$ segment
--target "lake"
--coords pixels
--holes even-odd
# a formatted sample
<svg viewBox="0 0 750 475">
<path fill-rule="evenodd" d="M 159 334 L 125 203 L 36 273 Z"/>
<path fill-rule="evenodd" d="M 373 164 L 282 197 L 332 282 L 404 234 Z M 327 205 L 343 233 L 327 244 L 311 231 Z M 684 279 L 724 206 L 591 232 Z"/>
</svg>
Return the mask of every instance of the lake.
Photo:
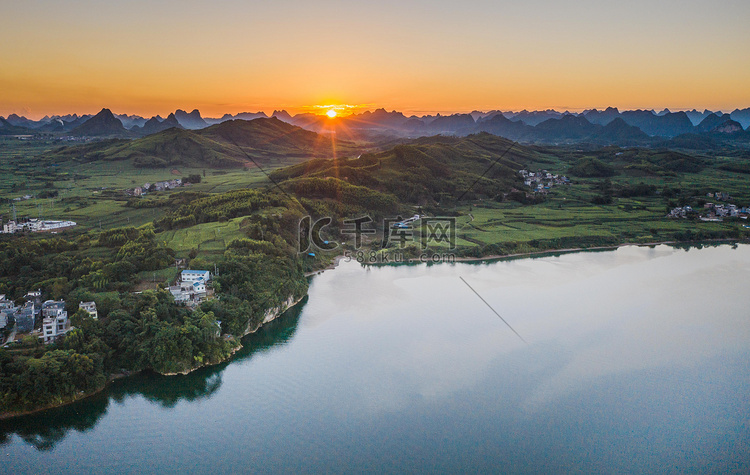
<svg viewBox="0 0 750 475">
<path fill-rule="evenodd" d="M 392 472 L 421 471 L 455 473 L 460 471 L 505 472 L 750 472 L 750 245 L 684 249 L 661 245 L 494 262 L 364 268 L 352 261 L 312 278 L 307 300 L 244 340 L 245 348 L 230 362 L 175 378 L 144 374 L 116 382 L 100 394 L 66 407 L 0 423 L 2 467 L 6 473 L 81 472 Z M 475 293 L 472 288 L 524 339 L 520 339 Z"/>
</svg>

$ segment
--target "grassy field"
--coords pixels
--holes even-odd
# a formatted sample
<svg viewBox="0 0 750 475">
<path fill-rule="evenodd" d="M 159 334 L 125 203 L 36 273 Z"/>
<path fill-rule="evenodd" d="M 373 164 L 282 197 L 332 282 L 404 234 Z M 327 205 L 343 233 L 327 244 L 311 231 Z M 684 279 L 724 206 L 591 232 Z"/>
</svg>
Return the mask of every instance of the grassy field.
<svg viewBox="0 0 750 475">
<path fill-rule="evenodd" d="M 148 183 L 169 180 L 195 174 L 202 175 L 202 183 L 167 192 L 157 192 L 160 196 L 188 189 L 201 192 L 216 193 L 244 187 L 267 186 L 271 183 L 263 172 L 256 168 L 217 170 L 197 168 L 158 169 L 136 168 L 127 160 L 119 161 L 80 163 L 42 163 L 37 157 L 44 152 L 58 146 L 59 142 L 38 140 L 23 141 L 9 138 L 0 139 L 0 173 L 4 177 L 0 182 L 0 218 L 5 222 L 12 217 L 12 204 L 15 204 L 17 217 L 24 217 L 74 221 L 79 224 L 75 232 L 126 226 L 140 226 L 160 217 L 163 212 L 159 209 L 136 209 L 125 206 L 128 198 L 123 191 Z M 57 191 L 57 196 L 49 198 L 38 197 L 45 191 Z M 10 201 L 30 194 L 31 200 Z M 272 162 L 269 167 L 279 167 L 279 163 Z"/>
<path fill-rule="evenodd" d="M 722 170 L 717 166 L 745 162 L 747 158 L 730 156 L 701 157 L 708 166 L 696 173 L 666 173 L 651 175 L 626 169 L 627 163 L 618 160 L 613 151 L 601 151 L 598 158 L 614 165 L 619 172 L 608 179 L 614 188 L 641 183 L 655 186 L 659 192 L 652 196 L 623 198 L 615 196 L 611 204 L 601 205 L 591 204 L 604 178 L 583 178 L 571 176 L 573 185 L 554 187 L 543 204 L 525 205 L 510 201 L 499 202 L 487 200 L 462 205 L 449 211 L 458 213 L 458 246 L 468 247 L 559 238 L 602 238 L 633 242 L 649 242 L 669 239 L 675 232 L 746 230 L 738 220 L 711 223 L 665 218 L 667 207 L 681 200 L 696 206 L 708 192 L 723 191 L 732 195 L 738 206 L 750 206 L 750 175 Z M 36 157 L 60 143 L 51 141 L 0 139 L 0 196 L 3 200 L 0 216 L 6 222 L 11 214 L 11 203 L 15 203 L 18 216 L 73 220 L 80 224 L 71 233 L 125 226 L 139 226 L 159 218 L 165 212 L 160 208 L 134 208 L 126 206 L 127 198 L 123 190 L 144 184 L 195 174 L 201 175 L 202 182 L 184 189 L 209 193 L 217 193 L 245 187 L 269 186 L 270 182 L 263 172 L 255 168 L 224 170 L 205 170 L 201 168 L 155 169 L 135 168 L 128 160 L 84 163 L 71 162 L 53 163 L 41 161 Z M 189 228 L 161 233 L 160 238 L 183 258 L 194 248 L 202 258 L 222 254 L 230 241 L 246 236 L 240 225 L 242 217 L 225 222 L 200 224 Z M 526 165 L 533 170 L 546 169 L 557 174 L 568 174 L 572 163 L 588 153 L 574 150 L 546 148 L 539 161 Z M 57 197 L 39 198 L 41 192 L 55 190 Z M 660 194 L 663 189 L 678 190 L 674 196 L 667 197 Z M 33 195 L 31 200 L 9 201 L 24 195 Z M 269 164 L 271 168 L 281 166 L 280 162 Z M 157 193 L 164 196 L 178 191 Z"/>
<path fill-rule="evenodd" d="M 237 218 L 224 222 L 205 223 L 182 229 L 166 231 L 159 235 L 165 244 L 176 251 L 178 257 L 186 257 L 189 252 L 194 249 L 204 255 L 222 253 L 231 241 L 240 238 L 245 237 L 245 233 L 240 228 L 241 221 L 245 218 Z"/>
</svg>

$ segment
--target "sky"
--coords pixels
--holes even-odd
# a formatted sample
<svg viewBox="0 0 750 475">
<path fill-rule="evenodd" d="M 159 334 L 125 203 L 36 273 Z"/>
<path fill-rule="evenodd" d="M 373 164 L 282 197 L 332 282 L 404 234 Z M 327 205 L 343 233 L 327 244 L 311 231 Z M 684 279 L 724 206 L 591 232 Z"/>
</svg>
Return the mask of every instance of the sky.
<svg viewBox="0 0 750 475">
<path fill-rule="evenodd" d="M 558 1 L 410 0 L 348 1 L 310 0 L 118 1 L 0 0 L 0 31 L 4 32 L 0 55 L 0 116 L 16 113 L 35 119 L 48 114 L 95 113 L 105 106 L 117 113 L 165 116 L 176 109 L 199 109 L 205 118 L 246 111 L 285 109 L 293 113 L 315 110 L 320 104 L 350 104 L 355 111 L 382 107 L 415 114 L 551 108 L 574 111 L 597 107 L 731 110 L 750 106 L 750 5 L 749 1 L 638 0 Z"/>
</svg>

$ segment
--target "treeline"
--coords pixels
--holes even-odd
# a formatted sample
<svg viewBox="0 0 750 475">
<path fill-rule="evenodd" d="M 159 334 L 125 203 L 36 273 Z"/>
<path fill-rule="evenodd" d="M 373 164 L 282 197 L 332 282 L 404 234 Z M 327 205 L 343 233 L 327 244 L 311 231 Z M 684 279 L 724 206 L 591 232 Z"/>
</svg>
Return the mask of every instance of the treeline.
<svg viewBox="0 0 750 475">
<path fill-rule="evenodd" d="M 164 217 L 154 221 L 155 226 L 159 231 L 187 227 L 202 223 L 220 221 L 251 214 L 262 209 L 272 207 L 294 207 L 295 203 L 292 199 L 278 192 L 270 192 L 259 190 L 244 189 L 208 196 L 190 201 L 167 213 Z"/>
<path fill-rule="evenodd" d="M 10 298 L 18 299 L 30 290 L 39 288 L 54 299 L 78 299 L 85 288 L 97 291 L 128 291 L 135 282 L 136 273 L 143 271 L 161 269 L 174 263 L 174 251 L 158 241 L 151 225 L 140 228 L 121 228 L 101 233 L 98 241 L 92 241 L 88 235 L 84 235 L 71 242 L 61 237 L 49 239 L 37 239 L 33 237 L 7 238 L 0 242 L 0 293 L 5 293 Z"/>
<path fill-rule="evenodd" d="M 395 211 L 398 206 L 398 200 L 393 194 L 382 193 L 364 186 L 353 185 L 337 178 L 325 178 L 311 177 L 292 180 L 284 183 L 284 187 L 298 196 L 315 199 L 328 199 L 336 201 L 346 206 L 355 207 L 362 211 L 367 210 L 382 213 Z"/>
<path fill-rule="evenodd" d="M 174 263 L 174 252 L 158 242 L 151 226 L 139 228 L 125 228 L 107 231 L 93 237 L 86 235 L 70 241 L 63 238 L 7 237 L 0 240 L 0 292 L 17 301 L 29 290 L 41 289 L 45 298 L 65 299 L 75 328 L 57 343 L 44 346 L 32 335 L 8 349 L 0 349 L 0 412 L 25 410 L 57 404 L 101 387 L 112 373 L 150 369 L 162 372 L 186 371 L 207 361 L 220 361 L 237 345 L 233 339 L 220 338 L 221 330 L 212 312 L 192 311 L 175 304 L 169 292 L 147 292 L 137 295 L 131 293 L 138 271 L 164 268 Z M 96 301 L 100 319 L 95 321 L 78 308 L 78 301 Z"/>
<path fill-rule="evenodd" d="M 147 198 L 132 198 L 127 201 L 126 205 L 129 207 L 138 209 L 143 208 L 156 208 L 160 207 L 173 208 L 190 203 L 197 199 L 210 196 L 206 193 L 191 191 L 180 191 L 182 192 L 167 194 L 161 194 L 154 197 L 150 196 Z"/>
<path fill-rule="evenodd" d="M 202 365 L 225 360 L 239 346 L 238 337 L 260 326 L 267 317 L 286 309 L 289 303 L 301 299 L 307 292 L 307 281 L 296 251 L 297 226 L 306 209 L 286 195 L 246 190 L 200 198 L 179 207 L 169 215 L 178 220 L 188 215 L 201 222 L 249 214 L 243 226 L 248 230 L 248 238 L 234 241 L 217 263 L 221 273 L 213 279 L 218 298 L 203 303 L 193 311 L 175 303 L 170 293 L 162 290 L 132 294 L 138 271 L 162 269 L 174 263 L 174 252 L 159 241 L 151 225 L 108 230 L 92 236 L 86 235 L 70 241 L 63 238 L 41 239 L 33 237 L 7 238 L 0 241 L 0 292 L 19 300 L 28 290 L 41 288 L 45 298 L 65 299 L 75 328 L 54 344 L 45 346 L 32 336 L 6 350 L 0 348 L 0 412 L 21 411 L 63 403 L 102 387 L 113 374 L 134 372 L 148 369 L 163 373 L 185 372 Z M 96 301 L 100 319 L 94 320 L 77 307 L 78 301 Z"/>
<path fill-rule="evenodd" d="M 32 338 L 12 351 L 0 351 L 0 412 L 21 411 L 63 403 L 101 388 L 112 374 L 124 373 L 152 369 L 163 373 L 184 372 L 208 362 L 218 362 L 228 357 L 238 344 L 236 340 L 223 338 L 214 314 L 198 309 L 194 311 L 175 305 L 170 294 L 164 291 L 147 291 L 140 294 L 126 294 L 105 317 L 95 320 L 81 310 L 72 317 L 75 327 L 60 342 L 47 346 Z"/>
</svg>

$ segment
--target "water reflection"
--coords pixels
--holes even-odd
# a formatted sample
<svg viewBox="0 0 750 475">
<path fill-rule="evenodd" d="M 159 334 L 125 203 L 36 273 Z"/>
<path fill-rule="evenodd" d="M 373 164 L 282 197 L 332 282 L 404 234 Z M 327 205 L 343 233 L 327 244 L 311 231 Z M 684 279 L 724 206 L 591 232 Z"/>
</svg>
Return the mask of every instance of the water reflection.
<svg viewBox="0 0 750 475">
<path fill-rule="evenodd" d="M 222 373 L 231 362 L 241 361 L 285 345 L 294 337 L 301 312 L 307 298 L 276 320 L 265 325 L 259 330 L 243 339 L 243 348 L 235 354 L 232 360 L 221 364 L 201 369 L 184 376 L 165 377 L 154 373 L 144 373 L 115 381 L 105 390 L 84 400 L 65 406 L 8 420 L 0 420 L 0 446 L 10 444 L 14 434 L 39 451 L 50 451 L 72 431 L 83 433 L 92 429 L 106 413 L 111 401 L 121 403 L 131 397 L 140 396 L 165 408 L 171 408 L 183 401 L 192 402 L 209 398 L 217 392 L 222 384 Z"/>
</svg>

